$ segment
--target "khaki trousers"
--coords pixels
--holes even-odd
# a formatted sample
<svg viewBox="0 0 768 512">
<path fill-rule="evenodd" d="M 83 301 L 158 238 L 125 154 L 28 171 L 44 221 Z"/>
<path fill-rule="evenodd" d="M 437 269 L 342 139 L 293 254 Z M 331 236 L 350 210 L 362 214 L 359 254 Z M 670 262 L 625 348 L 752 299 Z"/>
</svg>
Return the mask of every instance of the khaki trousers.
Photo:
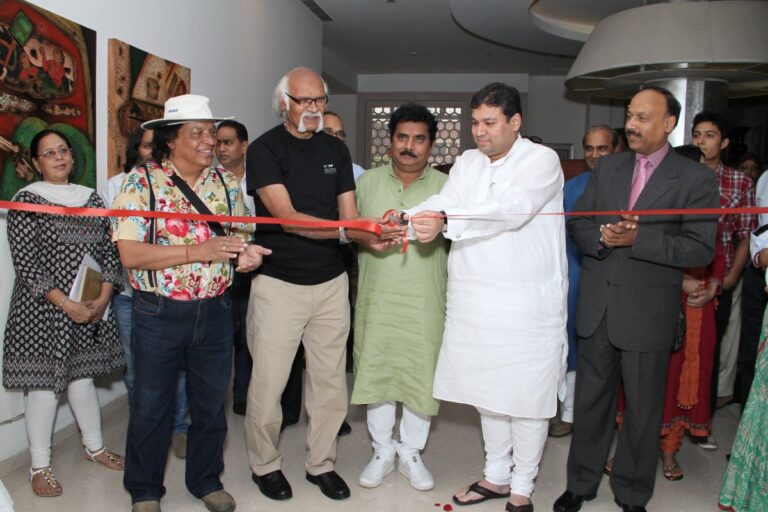
<svg viewBox="0 0 768 512">
<path fill-rule="evenodd" d="M 308 452 L 305 467 L 308 474 L 317 475 L 334 469 L 338 431 L 347 413 L 348 396 L 345 371 L 346 357 L 346 344 L 350 323 L 347 276 L 346 273 L 319 285 L 297 285 L 259 274 L 252 282 L 247 319 L 248 346 L 253 359 L 252 373 L 248 391 L 245 425 L 246 441 L 250 467 L 255 474 L 262 475 L 281 469 L 282 457 L 277 448 L 282 420 L 280 397 L 286 385 L 294 358 L 300 343 L 304 345 L 306 361 L 305 404 L 309 420 L 307 434 Z"/>
</svg>

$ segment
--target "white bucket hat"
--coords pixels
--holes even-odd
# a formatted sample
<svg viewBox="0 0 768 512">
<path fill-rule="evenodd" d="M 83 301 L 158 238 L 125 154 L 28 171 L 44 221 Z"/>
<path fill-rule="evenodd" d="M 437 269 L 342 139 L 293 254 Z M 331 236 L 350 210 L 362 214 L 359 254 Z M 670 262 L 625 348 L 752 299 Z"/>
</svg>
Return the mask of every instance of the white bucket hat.
<svg viewBox="0 0 768 512">
<path fill-rule="evenodd" d="M 209 100 L 206 96 L 186 94 L 170 98 L 165 102 L 164 109 L 164 117 L 144 122 L 141 127 L 145 129 L 154 129 L 159 127 L 185 123 L 195 121 L 216 122 L 235 118 L 233 116 L 227 117 L 214 117 L 209 106 Z"/>
</svg>

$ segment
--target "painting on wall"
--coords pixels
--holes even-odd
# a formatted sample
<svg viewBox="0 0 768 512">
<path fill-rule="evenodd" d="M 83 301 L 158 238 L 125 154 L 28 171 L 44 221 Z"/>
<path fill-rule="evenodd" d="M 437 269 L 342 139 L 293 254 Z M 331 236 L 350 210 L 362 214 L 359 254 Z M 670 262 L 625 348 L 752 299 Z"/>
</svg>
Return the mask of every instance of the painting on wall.
<svg viewBox="0 0 768 512">
<path fill-rule="evenodd" d="M 122 171 L 125 160 L 126 145 L 131 134 L 143 121 L 163 117 L 164 103 L 168 98 L 190 92 L 190 69 L 142 50 L 116 39 L 109 39 L 108 76 L 108 173 L 110 177 Z"/>
<path fill-rule="evenodd" d="M 95 136 L 94 84 L 95 68 L 95 31 L 21 0 L 0 0 L 0 200 L 10 200 L 19 189 L 40 178 L 33 168 L 29 147 L 32 138 L 42 129 L 51 128 L 62 131 L 71 143 L 75 160 L 75 174 L 70 181 L 93 188 L 96 184 L 95 153 L 94 144 Z"/>
</svg>

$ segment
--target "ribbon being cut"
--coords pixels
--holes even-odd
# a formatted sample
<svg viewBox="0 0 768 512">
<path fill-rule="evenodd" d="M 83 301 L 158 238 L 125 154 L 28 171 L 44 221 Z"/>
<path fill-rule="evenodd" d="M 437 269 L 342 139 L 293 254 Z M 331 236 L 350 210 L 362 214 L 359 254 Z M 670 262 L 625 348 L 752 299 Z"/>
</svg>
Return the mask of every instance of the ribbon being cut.
<svg viewBox="0 0 768 512">
<path fill-rule="evenodd" d="M 7 201 L 0 201 L 0 209 L 25 211 L 48 214 L 97 217 L 137 217 L 174 219 L 207 222 L 228 222 L 283 225 L 311 228 L 342 228 L 362 230 L 379 235 L 382 233 L 382 224 L 368 220 L 318 221 L 303 221 L 269 217 L 210 215 L 191 213 L 177 213 L 153 211 L 119 210 L 96 208 L 51 206 Z M 768 214 L 768 207 L 752 207 L 746 208 L 671 209 L 649 210 L 632 210 L 630 214 L 639 216 L 658 215 L 725 215 L 749 213 L 756 214 Z M 525 213 L 511 213 L 506 216 L 519 215 L 614 216 L 630 213 L 627 211 L 597 211 L 593 212 Z M 488 220 L 487 216 L 459 215 L 448 215 L 444 217 L 466 219 L 481 218 Z M 383 221 L 392 223 L 394 210 L 389 210 L 383 214 Z M 403 240 L 403 253 L 407 247 L 407 239 Z"/>
</svg>

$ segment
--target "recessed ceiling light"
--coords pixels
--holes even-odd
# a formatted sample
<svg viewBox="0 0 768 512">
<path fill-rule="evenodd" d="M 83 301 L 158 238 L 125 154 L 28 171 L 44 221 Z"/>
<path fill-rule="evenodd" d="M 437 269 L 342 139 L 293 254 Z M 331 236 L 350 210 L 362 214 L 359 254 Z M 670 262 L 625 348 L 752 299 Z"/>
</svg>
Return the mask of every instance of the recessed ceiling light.
<svg viewBox="0 0 768 512">
<path fill-rule="evenodd" d="M 416 51 L 411 51 L 410 50 L 409 55 L 414 56 L 418 55 L 418 52 Z"/>
</svg>

